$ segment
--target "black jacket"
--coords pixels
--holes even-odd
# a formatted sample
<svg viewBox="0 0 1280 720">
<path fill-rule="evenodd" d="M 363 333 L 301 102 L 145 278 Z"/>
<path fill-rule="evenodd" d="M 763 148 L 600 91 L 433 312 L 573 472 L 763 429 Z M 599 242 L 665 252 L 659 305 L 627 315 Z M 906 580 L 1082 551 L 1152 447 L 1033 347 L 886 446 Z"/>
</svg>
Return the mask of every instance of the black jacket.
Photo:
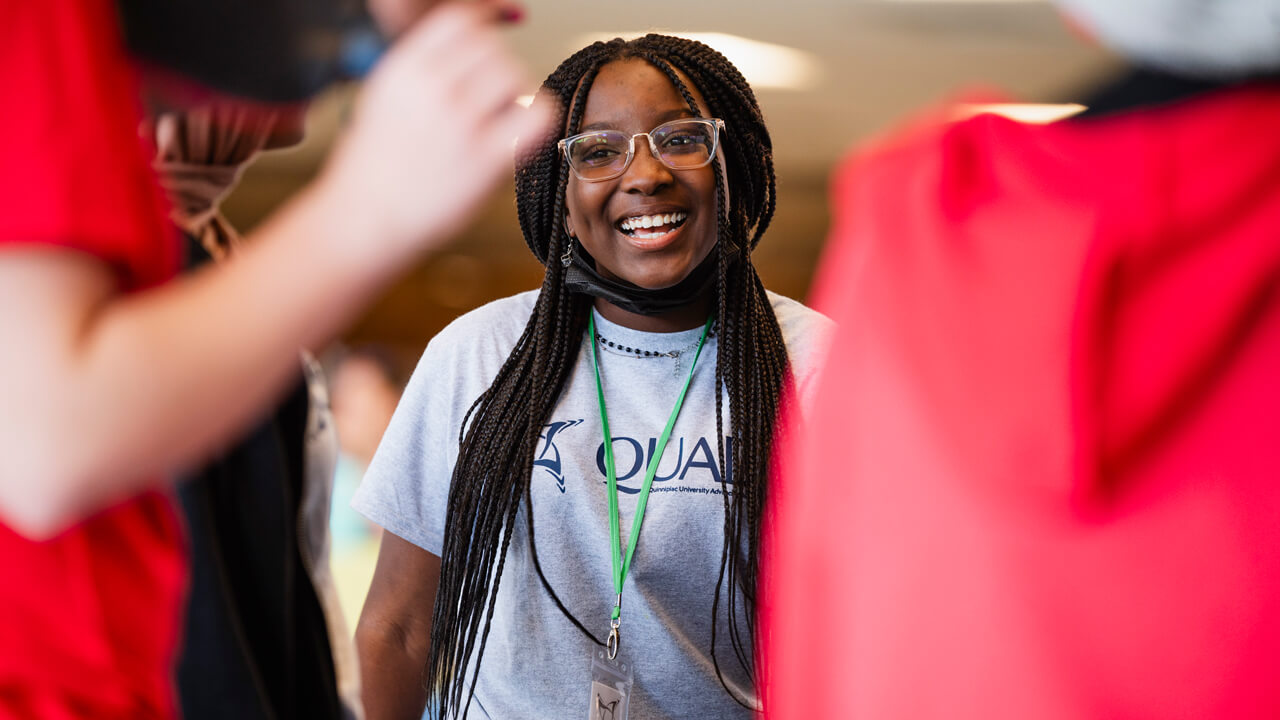
<svg viewBox="0 0 1280 720">
<path fill-rule="evenodd" d="M 304 443 L 308 409 L 307 386 L 300 380 L 270 416 L 222 454 L 194 472 L 177 489 L 189 529 L 191 584 L 177 674 L 180 707 L 186 720 L 235 718 L 239 720 L 327 719 L 343 717 L 325 618 L 299 549 L 299 506 L 302 495 Z M 188 242 L 188 254 L 197 264 L 209 258 L 197 244 Z"/>
</svg>

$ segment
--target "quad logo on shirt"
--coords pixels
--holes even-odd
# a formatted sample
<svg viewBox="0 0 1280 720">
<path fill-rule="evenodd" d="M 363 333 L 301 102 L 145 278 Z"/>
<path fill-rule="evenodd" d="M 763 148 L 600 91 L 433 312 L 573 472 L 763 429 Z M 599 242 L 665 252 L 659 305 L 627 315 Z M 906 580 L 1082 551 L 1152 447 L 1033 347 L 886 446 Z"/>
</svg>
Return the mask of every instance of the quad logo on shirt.
<svg viewBox="0 0 1280 720">
<path fill-rule="evenodd" d="M 584 422 L 583 418 L 574 420 L 554 422 L 544 426 L 544 430 L 540 437 L 542 443 L 533 464 L 535 468 L 543 468 L 555 481 L 561 493 L 565 493 L 565 485 L 561 455 L 559 450 L 555 443 L 555 436 L 563 430 L 579 425 Z"/>
<path fill-rule="evenodd" d="M 650 492 L 689 492 L 707 494 L 721 493 L 721 473 L 715 444 L 706 437 L 687 440 L 683 437 L 673 437 L 668 441 Z M 616 435 L 612 439 L 619 492 L 626 494 L 639 494 L 648 464 L 656 451 L 658 437 L 640 439 Z M 552 477 L 561 493 L 566 490 L 562 455 L 555 443 L 559 434 L 584 423 L 584 419 L 568 420 L 545 424 L 534 466 L 540 468 Z M 595 461 L 598 482 L 607 483 L 604 444 L 601 440 L 597 445 Z M 725 448 L 728 470 L 724 477 L 725 485 L 732 485 L 732 437 L 725 437 Z"/>
</svg>

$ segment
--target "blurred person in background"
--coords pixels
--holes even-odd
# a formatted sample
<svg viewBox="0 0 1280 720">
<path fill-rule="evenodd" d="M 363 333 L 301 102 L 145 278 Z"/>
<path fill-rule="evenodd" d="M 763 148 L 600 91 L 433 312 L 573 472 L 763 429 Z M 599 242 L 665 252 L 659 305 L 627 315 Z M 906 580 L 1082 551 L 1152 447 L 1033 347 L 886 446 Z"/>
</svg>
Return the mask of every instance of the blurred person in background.
<svg viewBox="0 0 1280 720">
<path fill-rule="evenodd" d="M 164 200 L 148 165 L 150 150 L 139 138 L 138 71 L 128 62 L 116 7 L 107 0 L 0 3 L 0 67 L 7 89 L 0 145 L 0 398 L 0 560 L 8 579 L 0 592 L 0 717 L 172 717 L 175 709 L 171 676 L 187 569 L 179 525 L 165 487 L 176 472 L 226 445 L 298 376 L 298 348 L 319 346 L 340 330 L 397 272 L 454 234 L 510 166 L 511 137 L 538 130 L 540 118 L 512 104 L 524 80 L 492 24 L 515 13 L 510 7 L 447 4 L 415 22 L 407 1 L 391 13 L 405 31 L 367 80 L 350 128 L 319 177 L 255 232 L 237 261 L 173 281 L 181 250 L 166 224 Z"/>
<path fill-rule="evenodd" d="M 404 381 L 400 363 L 388 348 L 380 345 L 359 345 L 343 352 L 331 373 L 331 399 L 339 447 L 330 521 L 333 549 L 333 570 L 344 613 L 354 628 L 374 571 L 380 528 L 351 508 L 350 503 L 390 422 L 403 390 Z"/>
<path fill-rule="evenodd" d="M 340 464 L 346 462 L 352 466 L 354 478 L 361 477 L 371 461 L 399 400 L 404 383 L 397 359 L 389 349 L 380 345 L 368 344 L 355 346 L 343 352 L 331 374 L 331 391 L 333 412 L 339 431 L 341 454 Z"/>
<path fill-rule="evenodd" d="M 1132 70 L 1096 92 L 1082 115 L 1046 125 L 1025 125 L 989 113 L 958 120 L 927 119 L 851 155 L 835 177 L 832 233 L 813 298 L 839 325 L 814 412 L 782 451 L 762 606 L 769 658 L 765 702 L 768 717 L 946 718 L 1277 717 L 1280 707 L 1280 455 L 1274 420 L 1280 397 L 1280 3 L 1276 0 L 1059 0 L 1071 22 L 1130 60 Z"/>
</svg>

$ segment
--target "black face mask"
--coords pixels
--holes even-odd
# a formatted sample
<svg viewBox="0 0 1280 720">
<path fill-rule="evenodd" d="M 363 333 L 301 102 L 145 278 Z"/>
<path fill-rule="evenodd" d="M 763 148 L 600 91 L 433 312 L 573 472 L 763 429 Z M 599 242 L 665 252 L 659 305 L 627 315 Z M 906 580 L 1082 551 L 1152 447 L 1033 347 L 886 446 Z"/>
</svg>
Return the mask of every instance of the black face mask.
<svg viewBox="0 0 1280 720">
<path fill-rule="evenodd" d="M 360 0 L 117 0 L 124 34 L 130 52 L 139 59 L 179 73 L 215 91 L 266 102 L 291 103 L 306 100 L 336 80 L 364 75 L 385 46 Z"/>
<path fill-rule="evenodd" d="M 625 281 L 607 279 L 596 271 L 594 258 L 578 243 L 574 251 L 571 265 L 566 269 L 565 282 L 566 288 L 572 292 L 583 294 L 602 299 L 624 310 L 641 315 L 657 315 L 690 305 L 695 302 L 711 289 L 715 282 L 718 253 L 713 251 L 680 282 L 670 287 L 658 289 L 646 289 Z M 734 250 L 729 262 L 737 258 Z"/>
</svg>

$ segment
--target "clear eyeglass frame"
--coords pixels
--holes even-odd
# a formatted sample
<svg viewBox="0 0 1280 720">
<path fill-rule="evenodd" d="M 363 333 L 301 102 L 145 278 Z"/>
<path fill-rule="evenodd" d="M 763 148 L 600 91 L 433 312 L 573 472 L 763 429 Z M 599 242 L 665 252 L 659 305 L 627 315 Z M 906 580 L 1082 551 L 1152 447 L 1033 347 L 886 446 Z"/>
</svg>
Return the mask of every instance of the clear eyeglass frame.
<svg viewBox="0 0 1280 720">
<path fill-rule="evenodd" d="M 622 164 L 611 174 L 600 176 L 585 176 L 575 164 L 569 148 L 575 142 L 605 131 L 592 131 L 581 133 L 559 140 L 557 146 L 576 177 L 585 182 L 602 182 L 614 179 L 624 174 L 630 166 L 635 156 L 635 139 L 642 136 L 647 139 L 651 155 L 669 169 L 678 171 L 697 169 L 707 166 L 715 158 L 718 151 L 720 135 L 725 129 L 725 122 L 718 118 L 683 118 L 662 124 L 645 133 L 638 133 L 630 136 L 628 151 Z M 712 143 L 706 159 L 695 165 L 672 165 L 663 157 L 652 135 L 672 125 L 679 125 L 689 123 L 696 123 L 711 127 Z"/>
</svg>

